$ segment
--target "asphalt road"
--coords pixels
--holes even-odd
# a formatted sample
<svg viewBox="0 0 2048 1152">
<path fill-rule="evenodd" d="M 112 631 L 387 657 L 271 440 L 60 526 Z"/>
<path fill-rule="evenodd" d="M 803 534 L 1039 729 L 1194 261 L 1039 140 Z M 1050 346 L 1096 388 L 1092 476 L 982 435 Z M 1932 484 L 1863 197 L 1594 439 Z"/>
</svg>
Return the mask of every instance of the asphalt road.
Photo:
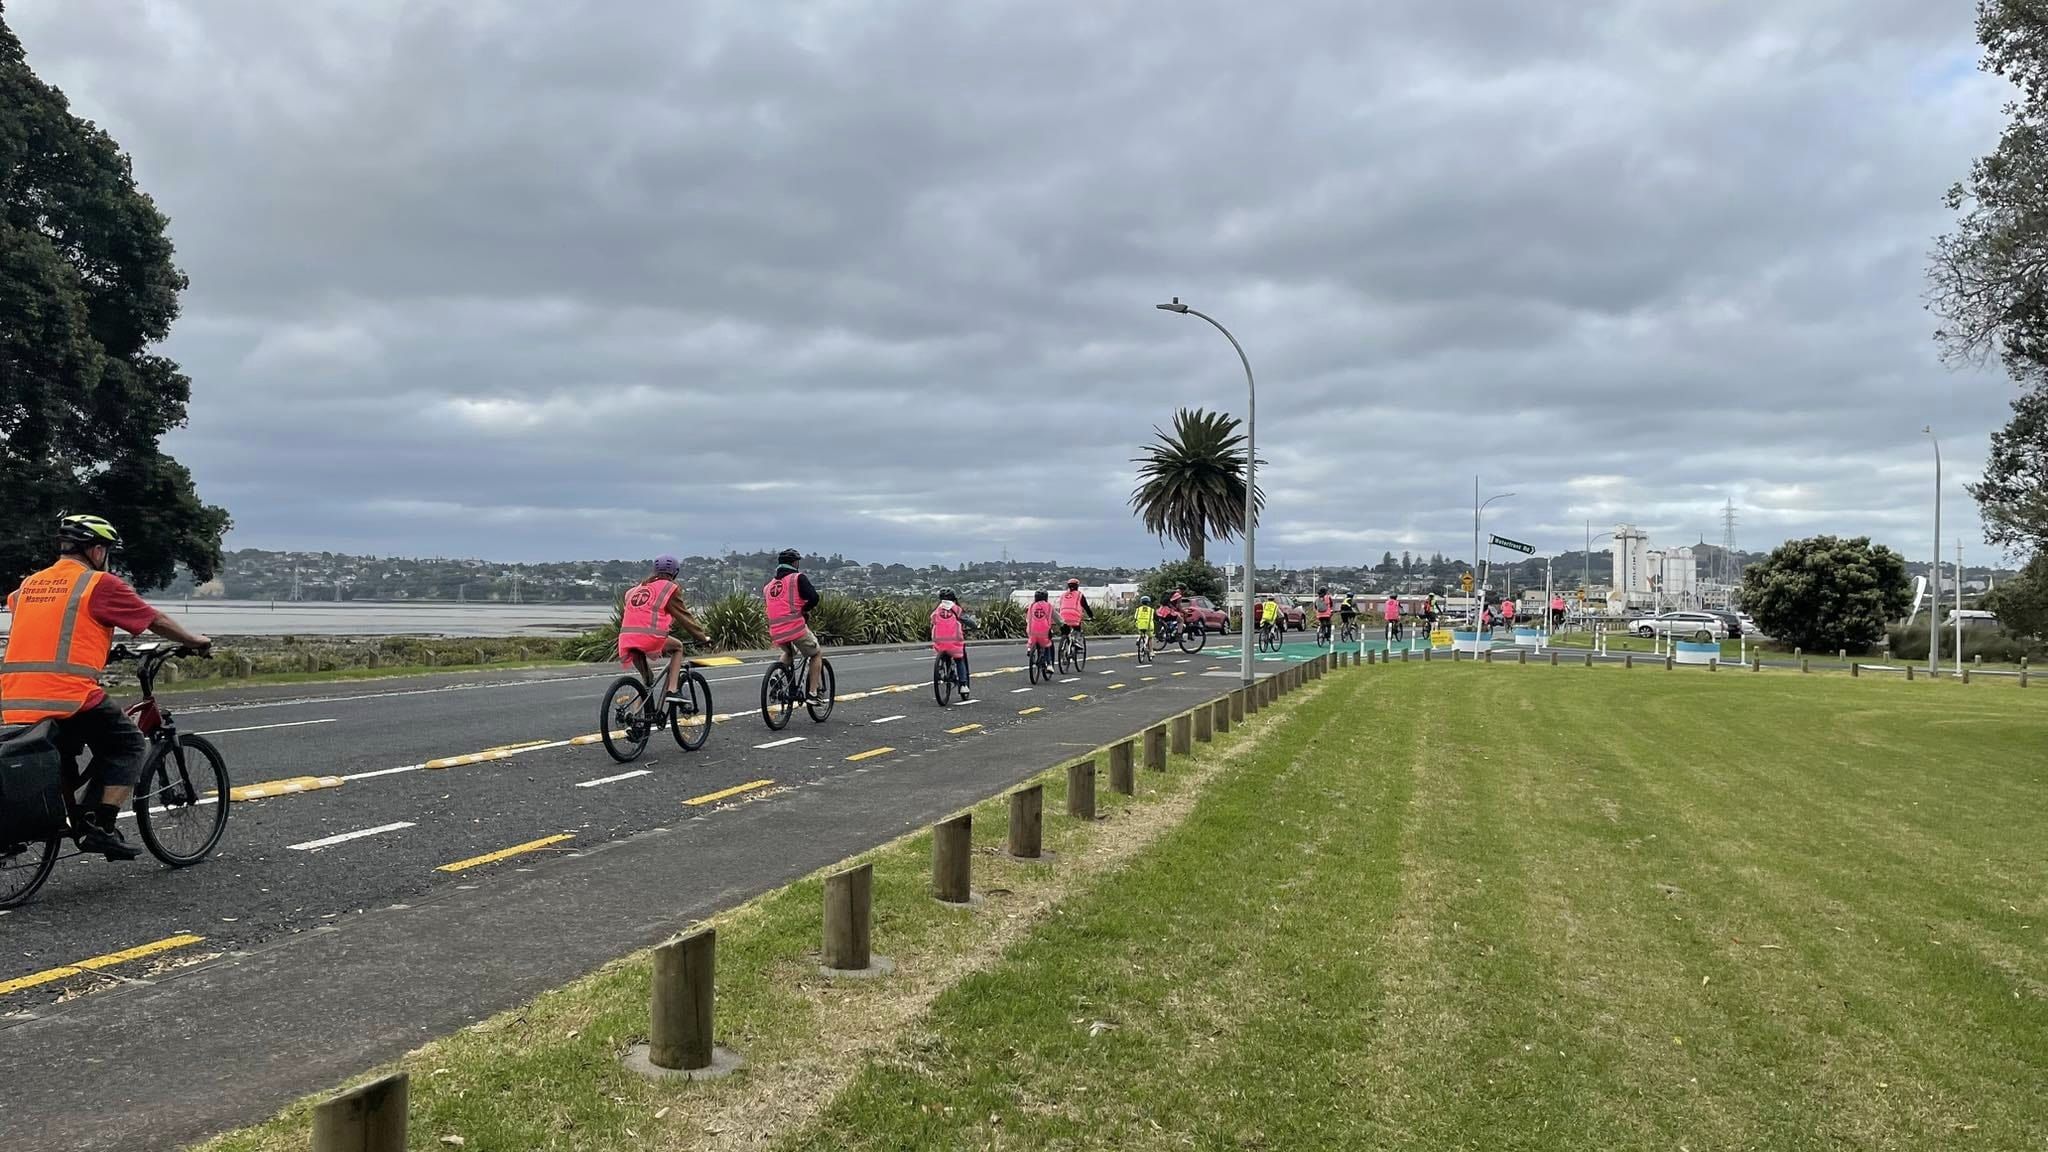
<svg viewBox="0 0 2048 1152">
<path fill-rule="evenodd" d="M 1142 669 L 1114 642 L 1100 646 L 1083 675 L 1031 688 L 1018 646 L 975 647 L 976 700 L 942 709 L 932 699 L 927 649 L 834 654 L 840 705 L 823 725 L 797 711 L 786 731 L 769 732 L 757 714 L 760 662 L 706 669 L 721 719 L 703 750 L 685 754 L 661 733 L 638 762 L 617 765 L 598 745 L 569 742 L 597 732 L 599 698 L 614 669 L 564 669 L 184 694 L 166 698 L 183 729 L 211 734 L 238 784 L 311 777 L 326 787 L 232 805 L 226 836 L 213 858 L 190 870 L 69 857 L 32 904 L 0 915 L 1 1150 L 168 1147 L 266 1116 L 282 1105 L 562 982 L 721 908 L 910 830 L 1084 750 L 1135 731 L 1230 688 L 1236 663 L 1170 652 Z"/>
</svg>

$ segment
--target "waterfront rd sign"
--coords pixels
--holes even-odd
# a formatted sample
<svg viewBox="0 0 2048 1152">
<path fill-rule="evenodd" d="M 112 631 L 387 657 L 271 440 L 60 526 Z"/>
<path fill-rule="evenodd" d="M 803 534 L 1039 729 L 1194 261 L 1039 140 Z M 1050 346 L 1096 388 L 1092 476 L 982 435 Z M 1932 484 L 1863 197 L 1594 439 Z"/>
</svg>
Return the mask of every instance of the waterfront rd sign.
<svg viewBox="0 0 2048 1152">
<path fill-rule="evenodd" d="M 1490 540 L 1492 545 L 1501 547 L 1506 549 L 1524 554 L 1533 554 L 1534 549 L 1531 545 L 1495 535 L 1491 535 Z"/>
</svg>

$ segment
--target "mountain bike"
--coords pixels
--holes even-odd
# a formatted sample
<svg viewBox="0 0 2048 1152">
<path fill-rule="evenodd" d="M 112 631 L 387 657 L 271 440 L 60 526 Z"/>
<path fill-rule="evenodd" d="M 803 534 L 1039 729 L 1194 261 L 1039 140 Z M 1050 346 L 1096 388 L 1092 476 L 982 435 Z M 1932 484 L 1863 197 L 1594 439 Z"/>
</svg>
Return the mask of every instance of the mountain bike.
<svg viewBox="0 0 2048 1152">
<path fill-rule="evenodd" d="M 956 687 L 964 700 L 969 687 L 967 662 L 948 653 L 936 653 L 933 669 L 933 694 L 941 708 L 948 706 Z"/>
<path fill-rule="evenodd" d="M 1053 666 L 1053 649 L 1049 647 L 1038 647 L 1027 643 L 1027 669 L 1031 683 L 1036 684 L 1042 681 L 1049 682 L 1055 677 Z"/>
<path fill-rule="evenodd" d="M 226 764 L 219 750 L 200 735 L 179 732 L 171 714 L 156 704 L 153 684 L 163 665 L 171 658 L 205 653 L 165 642 L 115 646 L 109 661 L 136 660 L 141 700 L 126 710 L 150 745 L 132 802 L 138 832 L 146 849 L 168 867 L 183 868 L 200 862 L 217 846 L 227 822 L 231 790 Z M 37 843 L 0 844 L 0 908 L 12 907 L 27 901 L 47 880 L 59 858 L 80 853 L 60 853 L 62 840 L 80 835 L 90 817 L 83 798 L 95 792 L 99 777 L 96 762 L 79 771 L 75 750 L 64 750 L 60 783 L 67 830 Z"/>
<path fill-rule="evenodd" d="M 1357 642 L 1360 637 L 1359 628 L 1355 621 L 1347 621 L 1340 624 L 1339 637 L 1339 642 L 1348 644 Z"/>
<path fill-rule="evenodd" d="M 1148 665 L 1153 663 L 1154 655 L 1153 632 L 1139 632 L 1136 641 L 1136 662 L 1140 665 Z"/>
<path fill-rule="evenodd" d="M 707 741 L 714 709 L 707 679 L 679 651 L 671 657 L 658 683 L 667 684 L 668 668 L 676 668 L 676 694 L 657 702 L 654 685 L 637 674 L 620 675 L 607 689 L 601 703 L 599 726 L 603 746 L 613 759 L 624 764 L 641 756 L 653 732 L 668 726 L 678 746 L 687 752 L 699 750 Z"/>
<path fill-rule="evenodd" d="M 1160 643 L 1175 643 L 1185 654 L 1194 654 L 1202 649 L 1206 641 L 1206 629 L 1199 619 L 1187 624 L 1178 617 L 1165 617 L 1158 623 Z"/>
<path fill-rule="evenodd" d="M 762 679 L 760 698 L 761 715 L 769 730 L 780 731 L 786 726 L 796 705 L 802 703 L 813 721 L 821 724 L 831 715 L 836 699 L 835 677 L 830 662 L 821 656 L 802 655 L 795 661 L 793 667 L 786 667 L 778 660 L 770 664 Z M 814 659 L 820 667 L 819 679 L 820 693 L 814 698 L 804 688 L 809 682 L 809 672 Z"/>
<path fill-rule="evenodd" d="M 1079 673 L 1083 669 L 1086 659 L 1086 640 L 1081 628 L 1075 627 L 1059 638 L 1056 663 L 1060 674 Z"/>
<path fill-rule="evenodd" d="M 1277 620 L 1273 622 L 1262 624 L 1259 629 L 1257 639 L 1257 650 L 1261 652 L 1279 652 L 1283 645 L 1283 639 L 1281 633 L 1282 623 Z"/>
<path fill-rule="evenodd" d="M 1326 646 L 1330 643 L 1331 623 L 1328 618 L 1322 618 L 1317 621 L 1315 637 L 1315 643 L 1319 646 Z"/>
</svg>

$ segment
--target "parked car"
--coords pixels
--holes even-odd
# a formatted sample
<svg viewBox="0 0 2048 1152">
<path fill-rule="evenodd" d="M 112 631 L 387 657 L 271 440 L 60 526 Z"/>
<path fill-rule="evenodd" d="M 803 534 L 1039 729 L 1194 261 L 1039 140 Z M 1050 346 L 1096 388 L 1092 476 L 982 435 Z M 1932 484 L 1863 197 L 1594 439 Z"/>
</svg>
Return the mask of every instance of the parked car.
<svg viewBox="0 0 2048 1152">
<path fill-rule="evenodd" d="M 1630 629 L 1638 636 L 1649 638 L 1661 633 L 1671 637 L 1705 641 L 1725 638 L 1728 634 L 1727 626 L 1718 614 L 1702 611 L 1672 611 L 1653 616 L 1640 617 L 1630 622 Z"/>
<path fill-rule="evenodd" d="M 1736 638 L 1751 630 L 1742 622 L 1738 614 L 1724 611 L 1711 611 L 1710 614 L 1719 617 L 1723 621 L 1727 638 Z"/>
<path fill-rule="evenodd" d="M 1280 614 L 1283 630 L 1302 631 L 1306 629 L 1309 615 L 1307 608 L 1297 601 L 1283 598 L 1280 602 Z"/>
</svg>

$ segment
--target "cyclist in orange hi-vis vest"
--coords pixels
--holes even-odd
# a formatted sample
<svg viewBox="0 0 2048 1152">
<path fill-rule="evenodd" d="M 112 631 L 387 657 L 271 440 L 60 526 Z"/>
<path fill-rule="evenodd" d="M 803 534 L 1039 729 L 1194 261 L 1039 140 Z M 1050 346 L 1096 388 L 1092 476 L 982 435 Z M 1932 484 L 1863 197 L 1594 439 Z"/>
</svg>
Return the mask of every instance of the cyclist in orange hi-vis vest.
<svg viewBox="0 0 2048 1152">
<path fill-rule="evenodd" d="M 1060 601 L 1058 610 L 1062 639 L 1082 628 L 1084 620 L 1093 616 L 1092 608 L 1081 591 L 1080 580 L 1070 577 Z"/>
<path fill-rule="evenodd" d="M 802 557 L 796 549 L 786 549 L 778 554 L 775 574 L 762 589 L 771 642 L 780 652 L 781 662 L 786 669 L 793 669 L 795 656 L 800 653 L 810 658 L 804 700 L 818 697 L 822 672 L 819 643 L 808 627 L 807 615 L 821 600 L 809 577 L 798 569 Z"/>
<path fill-rule="evenodd" d="M 1052 634 L 1056 616 L 1047 591 L 1041 589 L 1035 592 L 1033 602 L 1026 611 L 1027 634 L 1029 643 L 1029 658 L 1039 663 L 1041 667 L 1050 667 L 1054 659 Z"/>
<path fill-rule="evenodd" d="M 709 644 L 710 637 L 688 612 L 675 579 L 679 573 L 679 561 L 672 555 L 665 554 L 654 559 L 651 574 L 625 594 L 617 648 L 621 662 L 635 669 L 650 689 L 654 680 L 648 657 L 673 655 L 681 651 L 682 644 L 673 634 L 673 625 L 679 621 L 700 644 Z M 680 671 L 679 661 L 668 669 L 663 699 L 675 695 Z"/>
<path fill-rule="evenodd" d="M 95 515 L 70 515 L 58 522 L 58 558 L 51 566 L 28 577 L 6 600 L 13 619 L 7 649 L 0 661 L 0 724 L 19 725 L 55 720 L 57 744 L 68 759 L 90 748 L 97 770 L 99 795 L 87 798 L 86 825 L 72 832 L 81 851 L 101 854 L 112 860 L 130 860 L 139 855 L 117 829 L 118 810 L 130 800 L 149 748 L 136 724 L 106 696 L 99 684 L 117 628 L 137 635 L 147 630 L 199 651 L 211 647 L 209 637 L 186 629 L 139 598 L 127 583 L 107 571 L 111 555 L 121 544 L 113 525 Z"/>
</svg>

